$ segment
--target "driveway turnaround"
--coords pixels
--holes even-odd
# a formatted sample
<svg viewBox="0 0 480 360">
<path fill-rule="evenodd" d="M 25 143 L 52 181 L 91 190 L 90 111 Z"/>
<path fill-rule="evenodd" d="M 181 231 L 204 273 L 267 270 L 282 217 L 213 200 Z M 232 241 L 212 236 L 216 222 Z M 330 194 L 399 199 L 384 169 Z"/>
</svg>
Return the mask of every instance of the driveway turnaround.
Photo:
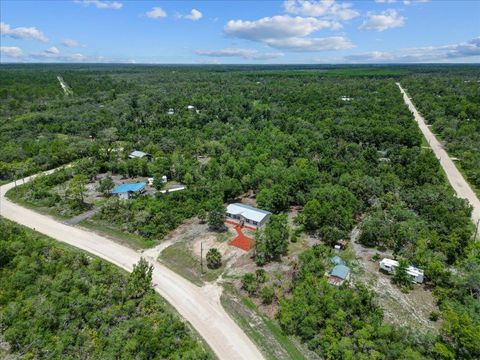
<svg viewBox="0 0 480 360">
<path fill-rule="evenodd" d="M 193 284 L 151 258 L 146 258 L 154 266 L 153 275 L 154 290 L 167 300 L 196 330 L 219 358 L 227 360 L 240 359 L 250 360 L 263 359 L 262 355 L 253 343 L 233 320 L 227 315 L 220 302 L 222 288 L 216 285 L 207 285 L 201 288 Z M 142 254 L 90 231 L 66 225 L 49 216 L 43 215 L 11 202 L 5 197 L 5 193 L 16 185 L 11 183 L 0 187 L 0 215 L 10 220 L 35 230 L 54 239 L 68 244 L 88 252 L 112 263 L 130 272 L 135 264 L 140 260 Z M 24 178 L 25 182 L 29 181 L 32 177 Z"/>
<path fill-rule="evenodd" d="M 403 95 L 405 103 L 414 116 L 415 120 L 418 124 L 419 127 L 439 161 L 445 172 L 449 181 L 459 198 L 466 199 L 473 208 L 472 217 L 473 222 L 476 224 L 480 221 L 480 201 L 470 186 L 463 177 L 448 154 L 443 148 L 441 144 L 427 126 L 424 118 L 420 115 L 410 99 L 398 81 L 396 84 Z"/>
</svg>

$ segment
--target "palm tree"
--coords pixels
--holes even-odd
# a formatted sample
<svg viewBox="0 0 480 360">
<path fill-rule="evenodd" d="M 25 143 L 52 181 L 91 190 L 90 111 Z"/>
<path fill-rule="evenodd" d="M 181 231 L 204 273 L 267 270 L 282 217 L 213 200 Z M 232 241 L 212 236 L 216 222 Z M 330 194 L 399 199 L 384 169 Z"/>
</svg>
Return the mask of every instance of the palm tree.
<svg viewBox="0 0 480 360">
<path fill-rule="evenodd" d="M 211 248 L 207 253 L 206 257 L 207 263 L 207 267 L 211 269 L 215 269 L 219 268 L 222 264 L 222 261 L 220 252 L 215 248 Z"/>
</svg>

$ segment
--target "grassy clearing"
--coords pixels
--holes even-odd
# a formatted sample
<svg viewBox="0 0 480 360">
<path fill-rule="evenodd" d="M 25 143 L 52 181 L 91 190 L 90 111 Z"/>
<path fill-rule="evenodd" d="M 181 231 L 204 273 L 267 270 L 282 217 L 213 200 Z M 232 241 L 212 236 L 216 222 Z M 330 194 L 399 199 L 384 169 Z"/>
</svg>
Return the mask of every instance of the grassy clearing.
<svg viewBox="0 0 480 360">
<path fill-rule="evenodd" d="M 55 208 L 39 206 L 34 203 L 26 201 L 17 195 L 14 187 L 13 189 L 9 190 L 5 195 L 9 200 L 21 206 L 35 211 L 39 213 L 53 217 L 62 221 L 69 219 L 71 217 L 66 217 L 61 215 Z"/>
<path fill-rule="evenodd" d="M 267 360 L 284 360 L 291 359 L 295 360 L 318 359 L 316 355 L 301 347 L 294 339 L 283 334 L 278 325 L 272 320 L 259 312 L 255 304 L 249 299 L 243 296 L 231 285 L 227 284 L 221 298 L 222 305 L 227 312 L 237 323 L 258 347 Z"/>
<path fill-rule="evenodd" d="M 88 219 L 83 221 L 78 224 L 101 235 L 109 238 L 121 244 L 126 245 L 132 248 L 137 249 L 142 249 L 149 248 L 155 245 L 157 243 L 153 240 L 149 240 L 142 237 L 138 235 L 125 233 L 116 228 L 110 226 L 110 225 L 100 221 Z"/>
<path fill-rule="evenodd" d="M 218 269 L 212 270 L 207 268 L 205 259 L 204 258 L 203 274 L 200 261 L 192 252 L 185 241 L 181 241 L 170 246 L 163 250 L 158 260 L 183 277 L 201 287 L 206 282 L 211 282 L 216 280 L 224 271 L 224 265 Z"/>
</svg>

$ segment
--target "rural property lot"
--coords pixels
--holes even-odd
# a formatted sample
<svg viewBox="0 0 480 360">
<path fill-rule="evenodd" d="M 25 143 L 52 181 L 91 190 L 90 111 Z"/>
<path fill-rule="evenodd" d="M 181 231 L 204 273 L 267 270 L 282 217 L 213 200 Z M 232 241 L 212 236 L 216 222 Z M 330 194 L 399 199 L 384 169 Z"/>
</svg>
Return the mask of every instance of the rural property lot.
<svg viewBox="0 0 480 360">
<path fill-rule="evenodd" d="M 153 278 L 154 288 L 163 297 L 188 321 L 204 339 L 220 359 L 263 359 L 262 355 L 251 341 L 231 318 L 227 314 L 220 303 L 221 288 L 212 285 L 202 288 L 197 287 L 172 271 L 155 261 L 150 261 L 154 267 Z M 6 192 L 15 186 L 13 182 L 0 187 L 0 215 L 8 219 L 33 229 L 53 238 L 89 252 L 106 260 L 128 271 L 132 270 L 134 265 L 140 260 L 141 254 L 131 249 L 91 232 L 63 224 L 52 218 L 22 207 L 9 201 L 5 196 Z M 29 181 L 31 177 L 24 180 Z"/>
</svg>

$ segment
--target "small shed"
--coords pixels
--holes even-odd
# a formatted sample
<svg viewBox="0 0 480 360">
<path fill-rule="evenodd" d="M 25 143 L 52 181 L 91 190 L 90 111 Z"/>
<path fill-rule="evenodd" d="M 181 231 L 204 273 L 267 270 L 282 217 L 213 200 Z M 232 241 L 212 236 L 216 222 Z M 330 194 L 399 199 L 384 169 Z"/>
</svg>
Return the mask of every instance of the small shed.
<svg viewBox="0 0 480 360">
<path fill-rule="evenodd" d="M 188 105 L 187 108 L 187 110 L 194 110 L 195 108 L 196 107 L 192 105 Z"/>
<path fill-rule="evenodd" d="M 338 250 L 345 249 L 347 247 L 348 243 L 348 241 L 341 239 L 342 240 L 338 240 L 334 246 L 335 249 Z"/>
<path fill-rule="evenodd" d="M 146 158 L 150 159 L 152 157 L 151 154 L 146 153 L 142 151 L 141 151 L 136 150 L 129 154 L 129 158 L 133 159 L 136 158 Z"/>
<path fill-rule="evenodd" d="M 121 199 L 129 199 L 132 195 L 144 193 L 146 184 L 145 182 L 137 182 L 139 183 L 127 184 L 123 184 L 118 186 L 113 189 L 112 189 L 111 193 L 118 196 Z"/>
<path fill-rule="evenodd" d="M 342 264 L 338 265 L 337 265 L 330 271 L 329 275 L 328 282 L 333 285 L 338 286 L 342 285 L 344 282 L 349 280 L 350 276 L 350 269 L 346 266 Z"/>
<path fill-rule="evenodd" d="M 345 262 L 338 256 L 334 256 L 330 258 L 331 263 L 335 265 L 345 265 Z"/>
</svg>

